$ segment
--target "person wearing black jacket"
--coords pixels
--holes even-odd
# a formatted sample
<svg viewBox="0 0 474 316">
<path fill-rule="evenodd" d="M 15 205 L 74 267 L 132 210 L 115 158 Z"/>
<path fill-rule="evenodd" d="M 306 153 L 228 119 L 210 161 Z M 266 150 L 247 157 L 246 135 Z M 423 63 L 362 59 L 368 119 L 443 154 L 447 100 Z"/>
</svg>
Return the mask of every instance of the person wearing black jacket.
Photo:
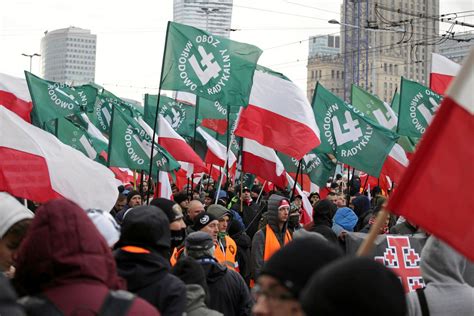
<svg viewBox="0 0 474 316">
<path fill-rule="evenodd" d="M 313 226 L 310 231 L 316 232 L 321 234 L 329 241 L 336 243 L 338 243 L 337 237 L 332 228 L 333 223 L 331 214 L 333 214 L 336 212 L 336 208 L 335 204 L 328 200 L 320 200 L 313 208 Z"/>
<path fill-rule="evenodd" d="M 236 260 L 238 263 L 239 268 L 239 272 L 244 279 L 246 284 L 249 285 L 251 277 L 251 251 L 252 241 L 248 235 L 244 231 L 240 230 L 239 223 L 235 220 L 233 220 L 230 225 L 228 231 L 229 235 L 235 242 L 237 246 Z"/>
<path fill-rule="evenodd" d="M 240 274 L 218 263 L 214 257 L 215 246 L 212 238 L 209 234 L 202 232 L 194 232 L 187 236 L 185 243 L 185 255 L 195 259 L 202 267 L 206 275 L 206 279 L 209 290 L 210 299 L 209 308 L 220 312 L 227 316 L 251 315 L 252 301 L 248 288 Z"/>
<path fill-rule="evenodd" d="M 254 234 L 258 231 L 258 227 L 261 216 L 259 209 L 259 205 L 252 200 L 250 188 L 246 187 L 243 189 L 243 193 L 241 197 L 242 201 L 242 211 L 241 208 L 241 201 L 237 201 L 232 207 L 232 210 L 236 211 L 242 218 L 243 222 L 245 226 L 247 235 L 251 238 L 253 238 Z"/>
<path fill-rule="evenodd" d="M 170 273 L 170 264 L 167 258 L 170 248 L 170 236 L 169 221 L 166 215 L 158 208 L 152 205 L 137 207 L 131 210 L 124 216 L 120 240 L 117 244 L 119 249 L 114 253 L 119 275 L 127 281 L 128 290 L 143 298 L 153 305 L 164 315 L 173 315 L 180 316 L 184 313 L 186 305 L 186 288 L 184 283 L 178 278 Z"/>
</svg>

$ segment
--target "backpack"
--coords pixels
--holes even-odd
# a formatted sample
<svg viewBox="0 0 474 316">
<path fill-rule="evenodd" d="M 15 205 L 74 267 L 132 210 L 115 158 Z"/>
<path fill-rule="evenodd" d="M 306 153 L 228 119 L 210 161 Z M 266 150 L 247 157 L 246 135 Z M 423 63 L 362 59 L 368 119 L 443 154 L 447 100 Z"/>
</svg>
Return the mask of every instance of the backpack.
<svg viewBox="0 0 474 316">
<path fill-rule="evenodd" d="M 121 290 L 110 291 L 104 300 L 97 315 L 102 316 L 125 316 L 130 308 L 136 296 L 129 292 Z M 28 316 L 41 316 L 45 315 L 52 316 L 60 316 L 64 315 L 52 302 L 43 295 L 36 296 L 28 296 L 20 299 L 18 304 L 22 305 Z"/>
</svg>

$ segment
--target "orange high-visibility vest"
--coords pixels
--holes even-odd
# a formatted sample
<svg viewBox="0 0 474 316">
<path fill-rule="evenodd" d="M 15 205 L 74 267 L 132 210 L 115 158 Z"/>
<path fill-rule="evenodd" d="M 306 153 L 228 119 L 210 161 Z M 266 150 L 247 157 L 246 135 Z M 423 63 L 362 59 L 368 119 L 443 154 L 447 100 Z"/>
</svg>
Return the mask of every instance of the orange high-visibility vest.
<svg viewBox="0 0 474 316">
<path fill-rule="evenodd" d="M 227 236 L 225 236 L 225 244 L 226 246 L 223 252 L 219 244 L 216 245 L 215 250 L 215 255 L 214 255 L 217 262 L 222 264 L 233 270 L 238 272 L 238 265 L 235 258 L 236 257 L 237 247 L 235 242 L 231 237 Z"/>
<path fill-rule="evenodd" d="M 278 240 L 275 234 L 269 225 L 267 223 L 266 228 L 265 248 L 264 251 L 264 262 L 265 262 L 277 251 L 281 248 L 280 242 Z M 284 241 L 284 245 L 286 245 L 290 240 L 291 242 L 292 238 L 288 230 L 286 230 Z"/>
</svg>

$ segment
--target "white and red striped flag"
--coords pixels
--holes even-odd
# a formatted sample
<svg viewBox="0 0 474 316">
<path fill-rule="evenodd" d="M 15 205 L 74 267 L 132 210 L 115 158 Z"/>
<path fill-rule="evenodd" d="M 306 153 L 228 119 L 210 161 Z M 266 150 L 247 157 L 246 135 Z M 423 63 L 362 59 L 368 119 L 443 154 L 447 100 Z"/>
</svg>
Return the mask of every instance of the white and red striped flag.
<svg viewBox="0 0 474 316">
<path fill-rule="evenodd" d="M 221 143 L 209 134 L 203 129 L 201 127 L 197 127 L 196 131 L 199 133 L 206 143 L 207 149 L 205 160 L 206 163 L 224 167 L 226 163 L 227 155 L 229 155 L 228 160 L 228 169 L 232 168 L 237 159 L 235 155 L 230 149 L 227 154 L 227 148 Z"/>
<path fill-rule="evenodd" d="M 254 140 L 261 144 L 286 154 L 299 160 L 306 154 L 320 144 L 319 132 L 312 108 L 302 90 L 282 75 L 256 70 L 254 74 L 253 84 L 250 96 L 249 105 L 241 112 L 235 135 Z"/>
<path fill-rule="evenodd" d="M 287 180 L 284 165 L 277 155 L 274 149 L 264 146 L 253 140 L 244 138 L 243 143 L 243 148 L 242 153 L 243 157 L 242 162 L 242 168 L 243 172 L 254 174 L 264 179 L 273 183 L 281 188 L 287 187 Z"/>
<path fill-rule="evenodd" d="M 5 107 L 0 106 L 0 191 L 5 191 L 15 196 L 25 198 L 39 202 L 44 202 L 56 198 L 63 197 L 73 201 L 85 209 L 96 208 L 108 211 L 114 206 L 118 193 L 117 187 L 119 183 L 115 178 L 113 172 L 104 166 L 90 159 L 80 152 L 73 148 L 64 144 L 51 134 L 40 129 L 26 122 Z"/>
<path fill-rule="evenodd" d="M 26 121 L 30 123 L 31 122 L 30 115 L 32 108 L 32 103 L 31 98 L 26 81 L 25 79 L 20 78 L 0 73 L 0 105 L 2 105 L 19 116 Z"/>
<path fill-rule="evenodd" d="M 299 185 L 298 183 L 295 188 L 296 192 L 293 194 L 298 195 L 302 196 L 302 205 L 303 211 L 302 216 L 300 222 L 305 225 L 306 224 L 310 223 L 313 219 L 313 209 L 312 205 L 307 196 L 302 190 Z M 290 185 L 292 189 L 295 183 L 294 179 L 287 173 L 285 171 L 285 174 L 288 180 L 289 185 Z"/>
<path fill-rule="evenodd" d="M 444 95 L 447 88 L 452 80 L 458 73 L 461 67 L 462 66 L 439 54 L 432 53 L 432 60 L 430 78 L 430 89 L 434 91 L 439 94 Z"/>
<path fill-rule="evenodd" d="M 392 181 L 399 183 L 407 167 L 408 167 L 409 161 L 405 152 L 399 144 L 395 144 L 392 148 L 389 154 L 386 159 L 382 168 L 381 175 L 385 175 L 389 176 Z"/>
<path fill-rule="evenodd" d="M 471 49 L 470 54 L 460 71 L 448 89 L 437 113 L 424 135 L 413 157 L 397 190 L 389 201 L 388 209 L 442 239 L 470 259 L 474 261 L 474 232 L 472 224 L 474 205 L 474 194 L 466 194 L 461 198 L 453 198 L 461 192 L 466 192 L 466 183 L 470 183 L 474 177 L 474 148 L 471 143 L 474 133 L 474 95 L 471 90 L 474 85 L 474 49 Z"/>
</svg>

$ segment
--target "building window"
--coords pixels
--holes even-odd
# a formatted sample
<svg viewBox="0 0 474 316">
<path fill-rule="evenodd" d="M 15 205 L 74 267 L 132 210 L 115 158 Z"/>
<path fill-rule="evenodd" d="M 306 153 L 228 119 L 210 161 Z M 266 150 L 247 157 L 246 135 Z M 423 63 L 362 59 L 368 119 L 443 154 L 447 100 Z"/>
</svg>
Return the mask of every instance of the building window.
<svg viewBox="0 0 474 316">
<path fill-rule="evenodd" d="M 334 70 L 331 70 L 331 79 L 334 79 Z"/>
<path fill-rule="evenodd" d="M 340 73 L 338 69 L 336 72 L 336 79 L 340 79 L 339 78 Z"/>
</svg>

